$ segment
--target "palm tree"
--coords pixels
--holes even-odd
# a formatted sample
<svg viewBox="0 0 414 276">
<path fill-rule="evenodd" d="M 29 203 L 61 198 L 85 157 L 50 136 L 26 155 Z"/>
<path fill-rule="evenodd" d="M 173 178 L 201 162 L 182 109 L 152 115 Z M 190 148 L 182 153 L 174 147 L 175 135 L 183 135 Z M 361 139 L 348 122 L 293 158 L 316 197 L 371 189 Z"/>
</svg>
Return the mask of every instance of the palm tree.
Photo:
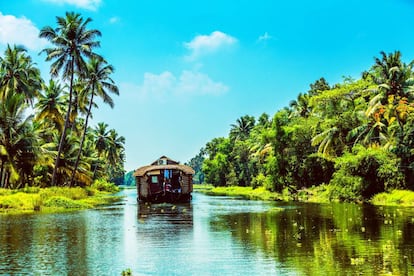
<svg viewBox="0 0 414 276">
<path fill-rule="evenodd" d="M 112 128 L 109 133 L 109 141 L 108 146 L 106 152 L 107 152 L 108 168 L 108 172 L 111 178 L 114 178 L 124 173 L 123 167 L 125 160 L 125 149 L 124 151 L 125 138 L 122 136 L 118 136 L 118 133 Z"/>
<path fill-rule="evenodd" d="M 93 130 L 93 134 L 95 138 L 95 147 L 98 153 L 98 157 L 103 157 L 105 151 L 109 142 L 109 135 L 108 124 L 101 122 L 97 124 L 97 126 Z"/>
<path fill-rule="evenodd" d="M 56 47 L 52 48 L 47 48 L 41 51 L 47 53 L 46 61 L 54 60 L 51 66 L 51 76 L 56 77 L 61 70 L 63 79 L 69 80 L 69 101 L 63 131 L 60 139 L 57 156 L 52 178 L 52 185 L 56 184 L 56 175 L 66 135 L 67 130 L 69 126 L 73 94 L 73 86 L 75 73 L 82 74 L 86 69 L 86 64 L 84 57 L 89 58 L 96 55 L 92 50 L 100 45 L 99 41 L 94 40 L 102 34 L 97 30 L 88 30 L 87 26 L 91 21 L 90 17 L 84 20 L 79 13 L 67 12 L 65 17 L 57 17 L 58 28 L 54 29 L 49 26 L 43 28 L 40 32 L 39 37 L 48 39 Z"/>
<path fill-rule="evenodd" d="M 302 117 L 307 118 L 309 115 L 311 111 L 311 109 L 309 103 L 309 95 L 305 93 L 306 94 L 299 93 L 297 100 L 294 100 L 290 102 L 290 107 L 293 108 L 293 115 Z"/>
<path fill-rule="evenodd" d="M 243 140 L 247 139 L 251 131 L 255 125 L 255 121 L 254 117 L 247 115 L 241 117 L 236 120 L 236 124 L 231 124 L 230 136 L 235 140 Z"/>
<path fill-rule="evenodd" d="M 0 102 L 0 153 L 2 162 L 0 170 L 1 172 L 0 178 L 2 187 L 7 187 L 11 184 L 15 184 L 19 185 L 18 182 L 21 176 L 26 176 L 31 173 L 36 157 L 36 150 L 35 150 L 37 138 L 32 130 L 31 123 L 32 116 L 25 116 L 26 108 L 25 99 L 23 94 L 9 94 L 8 97 Z M 20 184 L 25 180 L 23 179 Z"/>
<path fill-rule="evenodd" d="M 378 85 L 378 92 L 385 92 L 385 99 L 390 95 L 402 97 L 407 97 L 407 95 L 412 94 L 413 90 L 412 85 L 413 85 L 412 72 L 411 70 L 413 66 L 414 61 L 408 64 L 403 63 L 401 60 L 401 55 L 400 51 L 396 51 L 387 55 L 385 52 L 381 51 L 381 58 L 375 58 L 375 63 L 373 67 L 374 73 L 372 74 L 374 82 Z"/>
<path fill-rule="evenodd" d="M 109 142 L 109 134 L 108 125 L 105 123 L 101 122 L 97 124 L 97 126 L 92 130 L 92 134 L 94 138 L 94 148 L 96 149 L 98 158 L 99 161 L 104 160 L 105 160 L 105 152 L 108 146 Z M 97 162 L 94 164 L 93 171 L 93 178 L 94 180 L 97 174 L 98 167 L 100 167 L 101 162 Z"/>
<path fill-rule="evenodd" d="M 318 152 L 322 154 L 322 155 L 326 157 L 333 156 L 337 156 L 336 152 L 338 151 L 338 148 L 342 148 L 344 143 L 343 142 L 340 135 L 340 129 L 334 125 L 333 126 L 318 134 L 312 138 L 312 146 L 320 145 L 318 147 Z"/>
<path fill-rule="evenodd" d="M 19 94 L 23 94 L 26 102 L 32 104 L 34 98 L 38 93 L 40 91 L 42 82 L 39 69 L 35 67 L 35 65 L 26 53 L 26 49 L 21 46 L 13 46 L 7 45 L 5 52 L 4 57 L 0 57 L 0 95 L 3 100 L 10 94 L 18 93 Z"/>
<path fill-rule="evenodd" d="M 105 60 L 101 58 L 92 58 L 89 63 L 87 69 L 85 76 L 86 86 L 84 91 L 89 91 L 90 95 L 89 105 L 86 116 L 84 126 L 83 134 L 81 140 L 78 154 L 77 158 L 72 175 L 71 186 L 73 183 L 74 177 L 80 158 L 88 126 L 88 121 L 90 117 L 95 95 L 101 97 L 105 103 L 107 103 L 112 109 L 114 105 L 112 98 L 108 94 L 109 91 L 119 96 L 118 86 L 114 85 L 114 81 L 109 77 L 114 71 L 113 66 L 107 64 Z"/>
<path fill-rule="evenodd" d="M 62 132 L 64 125 L 64 121 L 63 114 L 65 101 L 63 96 L 64 88 L 57 82 L 51 79 L 48 86 L 43 84 L 43 90 L 45 93 L 44 95 L 41 93 L 38 98 L 38 101 L 35 106 L 36 110 L 36 121 L 47 120 L 51 121 L 54 124 L 55 128 Z"/>
</svg>

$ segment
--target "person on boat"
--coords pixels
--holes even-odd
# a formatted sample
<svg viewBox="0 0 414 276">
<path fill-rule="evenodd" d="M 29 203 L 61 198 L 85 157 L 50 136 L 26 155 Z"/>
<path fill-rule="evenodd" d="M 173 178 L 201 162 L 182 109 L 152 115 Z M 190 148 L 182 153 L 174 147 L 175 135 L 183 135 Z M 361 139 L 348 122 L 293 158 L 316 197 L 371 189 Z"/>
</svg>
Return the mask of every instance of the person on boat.
<svg viewBox="0 0 414 276">
<path fill-rule="evenodd" d="M 165 187 L 165 191 L 166 191 L 170 192 L 172 187 L 171 184 L 170 179 L 166 179 Z"/>
</svg>

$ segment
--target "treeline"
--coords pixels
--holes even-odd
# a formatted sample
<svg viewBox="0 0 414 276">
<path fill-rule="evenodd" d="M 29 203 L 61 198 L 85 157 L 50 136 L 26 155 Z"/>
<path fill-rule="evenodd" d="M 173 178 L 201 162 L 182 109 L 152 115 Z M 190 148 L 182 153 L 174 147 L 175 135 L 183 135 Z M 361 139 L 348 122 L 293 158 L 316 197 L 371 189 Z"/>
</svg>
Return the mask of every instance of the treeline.
<svg viewBox="0 0 414 276">
<path fill-rule="evenodd" d="M 407 63 L 403 62 L 399 50 L 388 54 L 381 52 L 371 68 L 363 73 L 360 79 L 344 78 L 342 82 L 331 86 L 324 78 L 317 80 L 306 93 L 300 94 L 288 106 L 279 111 L 272 117 L 264 113 L 257 119 L 247 115 L 240 118 L 231 127 L 228 137 L 213 138 L 189 163 L 195 165 L 202 163 L 200 173 L 204 174 L 205 182 L 218 186 L 228 186 L 233 185 L 258 187 L 263 186 L 272 191 L 282 191 L 288 189 L 291 193 L 313 186 L 327 193 L 331 199 L 348 200 L 363 200 L 377 193 L 397 188 L 414 190 L 414 83 L 413 62 Z"/>
<path fill-rule="evenodd" d="M 40 53 L 46 55 L 46 61 L 51 61 L 50 70 L 51 80 L 44 81 L 36 65 L 23 47 L 9 44 L 0 60 L 0 188 L 17 188 L 25 186 L 80 186 L 89 185 L 97 178 L 113 181 L 117 179 L 122 179 L 124 171 L 123 166 L 125 158 L 124 145 L 125 139 L 103 122 L 91 128 L 88 123 L 97 105 L 95 99 L 100 98 L 105 103 L 113 107 L 114 104 L 110 94 L 119 94 L 118 89 L 111 78 L 114 68 L 94 50 L 101 45 L 98 39 L 101 35 L 99 30 L 87 28 L 92 19 L 83 19 L 80 14 L 67 12 L 65 17 L 56 17 L 57 26 L 53 28 L 49 26 L 44 27 L 40 32 L 39 36 L 48 40 L 51 45 Z"/>
</svg>

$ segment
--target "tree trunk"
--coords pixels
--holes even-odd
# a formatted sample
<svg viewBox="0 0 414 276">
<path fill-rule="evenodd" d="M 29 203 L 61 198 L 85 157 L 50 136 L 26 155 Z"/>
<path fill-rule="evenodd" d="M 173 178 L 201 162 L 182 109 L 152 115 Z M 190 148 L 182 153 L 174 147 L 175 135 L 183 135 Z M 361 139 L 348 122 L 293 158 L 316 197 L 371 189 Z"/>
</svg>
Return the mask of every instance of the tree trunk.
<svg viewBox="0 0 414 276">
<path fill-rule="evenodd" d="M 4 162 L 5 161 L 1 160 L 0 175 L 0 187 L 4 187 Z"/>
<path fill-rule="evenodd" d="M 8 188 L 9 187 L 10 173 L 6 171 L 5 174 L 5 181 L 4 188 Z"/>
<path fill-rule="evenodd" d="M 94 85 L 92 85 L 92 90 L 91 97 L 87 113 L 85 120 L 84 126 L 83 133 L 81 140 L 77 157 L 74 168 L 72 172 L 71 180 L 70 182 L 70 186 L 72 186 L 74 181 L 75 176 L 79 163 L 82 151 L 83 145 L 86 135 L 88 124 L 88 122 L 92 107 L 94 95 Z"/>
<path fill-rule="evenodd" d="M 52 186 L 56 186 L 56 179 L 58 167 L 59 166 L 60 156 L 62 151 L 66 136 L 66 133 L 69 126 L 70 117 L 72 102 L 73 87 L 74 71 L 74 59 L 75 58 L 71 57 L 71 76 L 70 81 L 69 100 L 68 109 L 66 115 L 65 123 L 63 131 L 60 139 L 57 156 L 56 159 L 52 177 Z"/>
</svg>

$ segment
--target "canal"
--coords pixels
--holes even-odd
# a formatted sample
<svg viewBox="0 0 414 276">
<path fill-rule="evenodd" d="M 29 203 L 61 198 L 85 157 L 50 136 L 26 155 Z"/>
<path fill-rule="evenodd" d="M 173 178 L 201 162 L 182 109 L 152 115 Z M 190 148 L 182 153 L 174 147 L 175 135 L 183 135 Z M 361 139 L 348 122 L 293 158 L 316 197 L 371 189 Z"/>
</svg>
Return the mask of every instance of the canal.
<svg viewBox="0 0 414 276">
<path fill-rule="evenodd" d="M 121 275 L 122 270 L 131 269 L 133 275 L 352 275 L 360 274 L 373 275 L 385 274 L 402 275 L 414 275 L 414 208 L 382 207 L 339 203 L 325 204 L 297 203 L 280 203 L 242 200 L 228 197 L 215 197 L 194 193 L 191 204 L 179 204 L 137 205 L 135 190 L 123 190 L 124 200 L 113 205 L 96 209 L 58 214 L 0 215 L 0 275 Z"/>
</svg>

